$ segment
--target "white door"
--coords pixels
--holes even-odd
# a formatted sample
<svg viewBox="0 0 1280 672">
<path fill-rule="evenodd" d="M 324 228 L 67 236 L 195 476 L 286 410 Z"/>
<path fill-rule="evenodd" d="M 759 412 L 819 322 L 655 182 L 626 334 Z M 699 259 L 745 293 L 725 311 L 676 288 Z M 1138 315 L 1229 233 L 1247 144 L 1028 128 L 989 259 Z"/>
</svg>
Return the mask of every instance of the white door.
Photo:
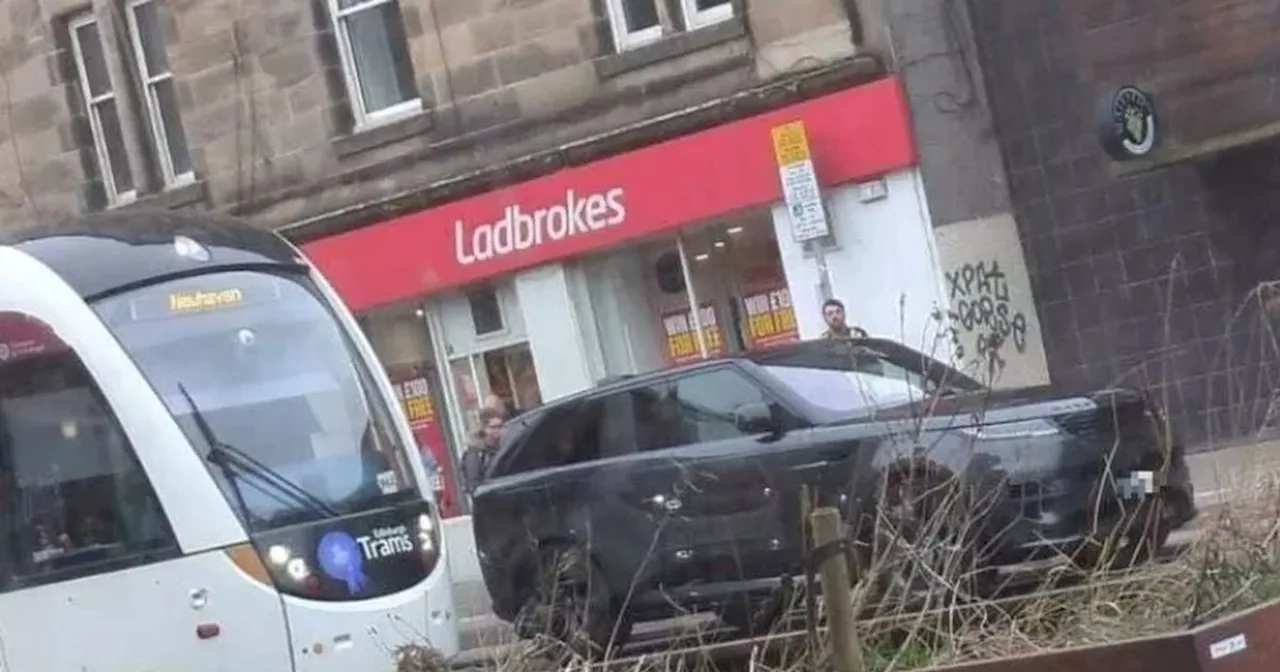
<svg viewBox="0 0 1280 672">
<path fill-rule="evenodd" d="M 585 345 L 563 266 L 557 264 L 542 266 L 522 273 L 516 277 L 515 284 L 536 369 L 542 398 L 548 402 L 590 388 L 594 383 L 588 364 Z"/>
<path fill-rule="evenodd" d="M 217 488 L 159 401 L 104 327 L 61 280 L 29 258 L 0 247 L 0 669 L 4 672 L 109 672 L 291 670 L 291 656 L 279 595 L 254 578 L 254 556 L 243 553 L 245 536 Z M 41 287 L 38 293 L 16 288 Z"/>
</svg>

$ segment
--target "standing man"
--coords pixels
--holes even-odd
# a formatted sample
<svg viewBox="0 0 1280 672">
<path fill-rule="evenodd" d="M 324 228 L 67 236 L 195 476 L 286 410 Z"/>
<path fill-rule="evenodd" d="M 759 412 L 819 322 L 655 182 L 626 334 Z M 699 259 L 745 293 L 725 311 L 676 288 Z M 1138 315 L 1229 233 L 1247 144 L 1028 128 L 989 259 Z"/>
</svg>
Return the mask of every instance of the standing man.
<svg viewBox="0 0 1280 672">
<path fill-rule="evenodd" d="M 479 415 L 480 424 L 463 456 L 462 466 L 464 485 L 468 494 L 472 494 L 483 480 L 489 465 L 499 446 L 501 428 L 504 421 L 504 413 L 498 409 L 487 405 L 481 408 Z"/>
<path fill-rule="evenodd" d="M 868 333 L 860 327 L 855 326 L 851 327 L 847 324 L 846 312 L 844 304 L 839 299 L 831 298 L 825 301 L 823 305 L 823 315 L 828 328 L 823 335 L 823 339 L 863 339 L 869 337 Z"/>
</svg>

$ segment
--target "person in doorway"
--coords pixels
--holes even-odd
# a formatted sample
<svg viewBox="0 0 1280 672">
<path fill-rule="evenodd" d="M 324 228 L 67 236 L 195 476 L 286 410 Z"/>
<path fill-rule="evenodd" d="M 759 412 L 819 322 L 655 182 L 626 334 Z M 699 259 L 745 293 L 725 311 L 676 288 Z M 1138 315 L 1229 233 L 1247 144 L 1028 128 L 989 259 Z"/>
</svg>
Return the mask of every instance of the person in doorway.
<svg viewBox="0 0 1280 672">
<path fill-rule="evenodd" d="M 480 410 L 479 418 L 480 424 L 463 456 L 462 465 L 464 484 L 468 494 L 472 494 L 482 481 L 499 445 L 500 432 L 505 416 L 503 410 L 487 405 Z"/>
<path fill-rule="evenodd" d="M 481 412 L 487 409 L 492 411 L 500 416 L 503 421 L 511 418 L 514 414 L 514 404 L 503 397 L 496 394 L 489 394 L 485 398 L 481 408 Z"/>
<path fill-rule="evenodd" d="M 518 412 L 523 413 L 538 407 L 542 404 L 539 384 L 535 370 L 530 361 L 526 361 L 514 374 L 514 406 Z"/>
<path fill-rule="evenodd" d="M 869 337 L 868 333 L 860 327 L 847 325 L 846 308 L 840 299 L 830 298 L 823 303 L 823 316 L 828 328 L 823 335 L 823 339 L 863 339 Z"/>
</svg>

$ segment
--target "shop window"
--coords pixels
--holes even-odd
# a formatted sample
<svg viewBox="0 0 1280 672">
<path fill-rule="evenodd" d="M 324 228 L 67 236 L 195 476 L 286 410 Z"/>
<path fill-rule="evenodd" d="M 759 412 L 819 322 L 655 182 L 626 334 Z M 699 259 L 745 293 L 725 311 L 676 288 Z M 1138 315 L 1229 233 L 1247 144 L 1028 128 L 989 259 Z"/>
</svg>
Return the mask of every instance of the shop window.
<svg viewBox="0 0 1280 672">
<path fill-rule="evenodd" d="M 650 44 L 678 30 L 694 30 L 716 24 L 734 17 L 732 0 L 607 0 L 607 9 L 616 49 L 620 52 Z"/>
<path fill-rule="evenodd" d="M 468 296 L 470 311 L 476 335 L 481 336 L 501 332 L 506 329 L 498 294 L 492 287 L 486 287 L 470 292 Z"/>
<path fill-rule="evenodd" d="M 329 0 L 337 37 L 339 56 L 355 119 L 356 131 L 362 130 L 421 112 L 422 102 L 417 90 L 403 21 L 397 0 Z"/>
<path fill-rule="evenodd" d="M 42 322 L 16 313 L 0 313 L 0 556 L 5 582 L 18 587 L 59 581 L 134 566 L 157 558 L 156 552 L 176 552 L 176 542 L 152 488 L 135 457 L 132 446 L 102 394 L 80 359 Z"/>
</svg>

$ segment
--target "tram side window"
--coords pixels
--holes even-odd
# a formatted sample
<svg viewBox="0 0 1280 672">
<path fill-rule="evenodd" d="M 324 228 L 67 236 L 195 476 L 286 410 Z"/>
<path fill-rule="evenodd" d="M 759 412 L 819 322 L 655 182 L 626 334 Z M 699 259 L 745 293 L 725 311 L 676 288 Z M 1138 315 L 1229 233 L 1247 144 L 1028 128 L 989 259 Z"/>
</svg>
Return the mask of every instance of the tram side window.
<svg viewBox="0 0 1280 672">
<path fill-rule="evenodd" d="M 176 549 L 176 543 L 153 490 L 115 416 L 81 360 L 45 324 L 24 315 L 0 312 L 0 579 L 9 588 L 37 585 L 135 566 L 156 557 L 156 553 Z"/>
</svg>

